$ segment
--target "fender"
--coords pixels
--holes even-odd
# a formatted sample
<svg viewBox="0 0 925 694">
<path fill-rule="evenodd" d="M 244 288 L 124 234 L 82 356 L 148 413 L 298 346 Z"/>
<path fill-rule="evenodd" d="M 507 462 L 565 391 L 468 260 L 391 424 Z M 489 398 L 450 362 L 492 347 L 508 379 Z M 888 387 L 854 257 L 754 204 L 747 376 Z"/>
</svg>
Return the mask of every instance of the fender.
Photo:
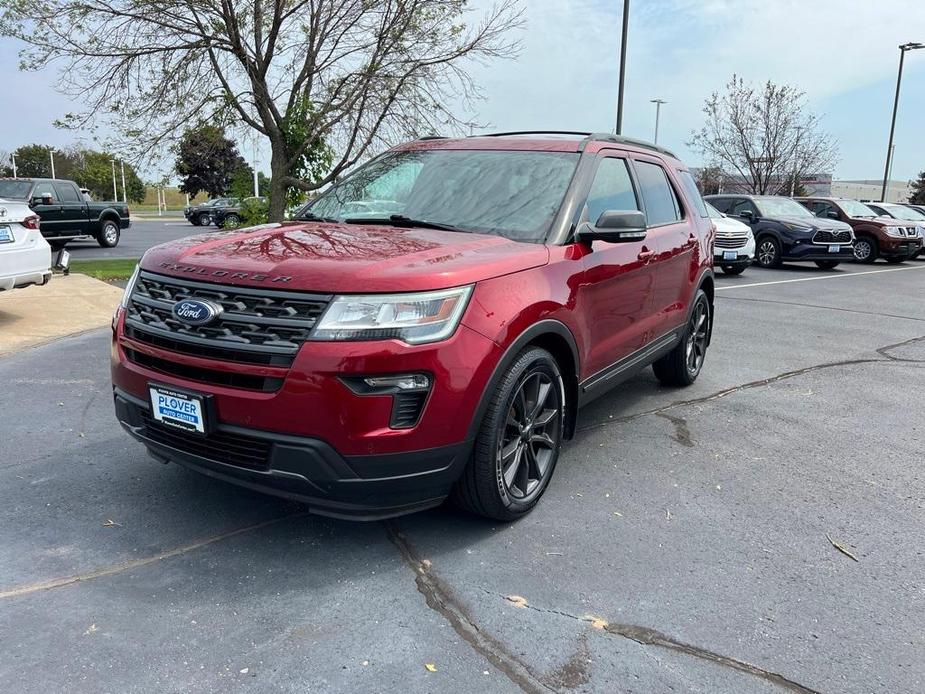
<svg viewBox="0 0 925 694">
<path fill-rule="evenodd" d="M 566 325 L 555 319 L 545 319 L 532 325 L 525 330 L 508 346 L 496 365 L 479 401 L 468 431 L 467 440 L 472 441 L 477 435 L 490 401 L 500 381 L 517 356 L 528 344 L 545 335 L 555 335 L 564 339 L 568 345 L 571 352 L 574 366 L 574 373 L 564 374 L 567 404 L 571 405 L 571 411 L 566 410 L 564 420 L 567 437 L 573 429 L 577 408 L 577 386 L 580 369 L 579 355 L 576 341 L 572 333 Z M 569 394 L 569 389 L 575 390 Z"/>
</svg>

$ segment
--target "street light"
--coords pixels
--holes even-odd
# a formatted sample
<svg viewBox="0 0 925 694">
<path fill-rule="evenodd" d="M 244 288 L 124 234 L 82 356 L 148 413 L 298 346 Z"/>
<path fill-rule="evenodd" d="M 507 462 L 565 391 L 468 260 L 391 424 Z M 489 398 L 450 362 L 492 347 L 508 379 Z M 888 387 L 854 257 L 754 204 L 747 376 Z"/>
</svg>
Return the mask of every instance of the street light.
<svg viewBox="0 0 925 694">
<path fill-rule="evenodd" d="M 15 153 L 11 153 L 11 159 L 12 163 L 13 175 L 14 178 L 18 178 L 17 171 L 17 167 L 16 162 Z"/>
<path fill-rule="evenodd" d="M 629 0 L 623 0 L 622 35 L 620 60 L 619 79 L 617 113 L 615 134 L 622 135 L 623 108 L 624 96 L 625 72 L 626 55 L 628 31 L 629 13 Z"/>
<path fill-rule="evenodd" d="M 650 100 L 650 102 L 656 104 L 656 117 L 655 122 L 654 143 L 657 144 L 658 140 L 659 123 L 660 115 L 660 106 L 669 102 L 658 98 Z"/>
<path fill-rule="evenodd" d="M 905 52 L 913 50 L 925 48 L 925 43 L 917 42 L 911 42 L 898 46 L 901 52 L 900 57 L 897 80 L 888 146 L 887 151 L 887 157 L 884 170 L 884 175 L 881 196 L 881 202 L 885 201 L 888 178 L 890 170 L 892 149 L 896 118 L 897 113 Z"/>
<path fill-rule="evenodd" d="M 116 179 L 115 166 L 115 160 L 111 158 L 112 170 L 113 192 L 114 192 L 113 199 L 114 202 L 118 202 L 118 195 Z"/>
</svg>

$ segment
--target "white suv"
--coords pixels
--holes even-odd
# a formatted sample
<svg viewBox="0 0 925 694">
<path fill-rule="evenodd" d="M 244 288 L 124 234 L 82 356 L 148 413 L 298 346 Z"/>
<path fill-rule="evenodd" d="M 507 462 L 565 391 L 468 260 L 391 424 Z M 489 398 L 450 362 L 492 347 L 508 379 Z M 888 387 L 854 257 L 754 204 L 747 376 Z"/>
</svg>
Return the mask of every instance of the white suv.
<svg viewBox="0 0 925 694">
<path fill-rule="evenodd" d="M 716 231 L 714 246 L 714 265 L 721 268 L 725 274 L 736 275 L 740 274 L 753 262 L 755 255 L 755 241 L 753 233 L 749 226 L 725 215 L 706 201 L 706 206 L 710 217 L 714 224 Z"/>
<path fill-rule="evenodd" d="M 28 205 L 20 201 L 0 199 L 0 291 L 36 284 L 43 285 L 51 279 L 51 248 L 39 231 L 39 218 Z"/>
</svg>

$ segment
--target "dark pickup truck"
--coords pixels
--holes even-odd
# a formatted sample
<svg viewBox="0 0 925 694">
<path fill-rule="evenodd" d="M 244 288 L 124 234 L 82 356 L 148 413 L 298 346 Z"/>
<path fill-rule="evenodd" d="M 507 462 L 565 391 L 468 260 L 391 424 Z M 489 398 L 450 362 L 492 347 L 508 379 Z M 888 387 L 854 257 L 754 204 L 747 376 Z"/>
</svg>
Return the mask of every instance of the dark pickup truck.
<svg viewBox="0 0 925 694">
<path fill-rule="evenodd" d="M 129 210 L 126 204 L 117 202 L 88 202 L 80 189 L 73 181 L 58 179 L 36 179 L 17 178 L 13 179 L 0 179 L 0 198 L 24 200 L 40 218 L 40 230 L 54 251 L 63 248 L 71 241 L 91 238 L 96 240 L 101 247 L 110 248 L 118 244 L 122 230 L 130 227 Z"/>
</svg>

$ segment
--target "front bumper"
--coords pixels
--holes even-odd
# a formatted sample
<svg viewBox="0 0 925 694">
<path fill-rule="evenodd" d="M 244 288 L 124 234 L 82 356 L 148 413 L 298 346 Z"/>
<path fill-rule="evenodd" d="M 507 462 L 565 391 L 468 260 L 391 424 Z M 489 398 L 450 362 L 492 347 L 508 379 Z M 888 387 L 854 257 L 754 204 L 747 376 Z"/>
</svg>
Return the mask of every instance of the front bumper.
<svg viewBox="0 0 925 694">
<path fill-rule="evenodd" d="M 795 243 L 783 250 L 783 259 L 793 261 L 806 261 L 829 260 L 843 262 L 853 260 L 854 256 L 853 243 L 833 244 L 839 246 L 839 252 L 829 252 L 830 244 L 818 244 L 807 242 L 805 243 Z"/>
<path fill-rule="evenodd" d="M 424 450 L 382 455 L 342 456 L 332 446 L 317 438 L 292 436 L 219 423 L 214 432 L 205 438 L 164 427 L 151 421 L 149 404 L 114 387 L 114 399 L 117 418 L 129 434 L 146 445 L 151 456 L 162 462 L 173 462 L 207 475 L 258 491 L 307 503 L 310 513 L 359 520 L 377 520 L 419 511 L 439 505 L 446 498 L 468 459 L 472 443 L 463 443 Z M 230 451 L 239 456 L 250 445 L 256 459 L 264 457 L 265 463 L 231 464 L 224 455 Z"/>
<path fill-rule="evenodd" d="M 895 258 L 913 258 L 919 254 L 923 246 L 923 238 L 910 238 L 892 237 L 887 240 L 881 240 L 879 246 L 880 255 L 884 257 Z"/>
</svg>

